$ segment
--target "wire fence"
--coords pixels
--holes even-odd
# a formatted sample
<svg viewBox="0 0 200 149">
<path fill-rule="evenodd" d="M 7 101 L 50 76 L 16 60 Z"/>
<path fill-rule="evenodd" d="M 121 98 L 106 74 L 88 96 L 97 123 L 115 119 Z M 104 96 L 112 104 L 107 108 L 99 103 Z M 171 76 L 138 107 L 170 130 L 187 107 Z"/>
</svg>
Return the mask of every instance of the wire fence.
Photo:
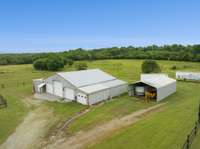
<svg viewBox="0 0 200 149">
<path fill-rule="evenodd" d="M 197 134 L 198 130 L 200 127 L 200 104 L 199 106 L 198 119 L 199 120 L 195 122 L 195 125 L 192 129 L 190 133 L 190 134 L 187 135 L 187 138 L 184 144 L 182 149 L 190 149 L 192 143 L 194 139 Z"/>
</svg>

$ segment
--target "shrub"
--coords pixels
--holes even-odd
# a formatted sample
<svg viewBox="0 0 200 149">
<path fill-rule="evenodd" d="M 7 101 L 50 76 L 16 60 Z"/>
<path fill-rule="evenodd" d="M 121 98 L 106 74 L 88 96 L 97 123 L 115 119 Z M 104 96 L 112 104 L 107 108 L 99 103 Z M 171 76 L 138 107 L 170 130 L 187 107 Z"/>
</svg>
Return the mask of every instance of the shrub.
<svg viewBox="0 0 200 149">
<path fill-rule="evenodd" d="M 189 65 L 184 65 L 183 67 L 184 69 L 192 67 Z"/>
<path fill-rule="evenodd" d="M 175 66 L 174 64 L 171 68 L 172 70 L 176 70 L 177 68 L 176 64 Z"/>
<path fill-rule="evenodd" d="M 86 70 L 88 66 L 87 67 L 87 63 L 83 62 L 77 62 L 75 66 L 77 70 Z"/>
<path fill-rule="evenodd" d="M 7 107 L 7 102 L 3 96 L 1 94 L 0 97 L 0 108 L 5 107 Z"/>
<path fill-rule="evenodd" d="M 142 65 L 142 73 L 157 73 L 161 72 L 160 66 L 158 65 L 156 61 L 152 60 L 145 60 Z"/>
</svg>

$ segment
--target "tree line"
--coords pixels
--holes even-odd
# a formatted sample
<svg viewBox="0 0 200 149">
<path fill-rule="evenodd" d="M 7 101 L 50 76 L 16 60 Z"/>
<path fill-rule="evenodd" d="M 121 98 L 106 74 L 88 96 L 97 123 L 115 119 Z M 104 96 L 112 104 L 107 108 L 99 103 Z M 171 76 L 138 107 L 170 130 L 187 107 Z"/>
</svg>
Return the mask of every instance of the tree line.
<svg viewBox="0 0 200 149">
<path fill-rule="evenodd" d="M 155 45 L 143 47 L 135 47 L 131 46 L 125 47 L 100 48 L 100 49 L 85 50 L 80 48 L 78 49 L 61 52 L 53 53 L 39 53 L 17 54 L 0 54 L 0 65 L 19 64 L 31 64 L 36 60 L 43 58 L 47 58 L 57 56 L 61 57 L 64 61 L 88 60 L 114 59 L 145 59 L 166 60 L 187 61 L 191 61 L 200 62 L 200 45 L 189 45 L 187 46 L 175 44 L 173 45 L 169 45 L 159 46 Z"/>
</svg>

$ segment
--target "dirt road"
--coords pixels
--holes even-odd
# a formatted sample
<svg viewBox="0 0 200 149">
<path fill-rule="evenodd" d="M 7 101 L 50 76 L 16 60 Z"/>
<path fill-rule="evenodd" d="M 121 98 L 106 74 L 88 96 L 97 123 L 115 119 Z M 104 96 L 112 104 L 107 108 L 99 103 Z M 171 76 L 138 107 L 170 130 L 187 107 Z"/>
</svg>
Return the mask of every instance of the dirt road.
<svg viewBox="0 0 200 149">
<path fill-rule="evenodd" d="M 51 125 L 55 120 L 52 110 L 50 110 L 46 107 L 42 106 L 32 111 L 27 115 L 22 123 L 17 127 L 15 131 L 0 147 L 0 149 L 25 149 L 34 148 L 34 147 L 42 138 L 46 133 Z"/>
<path fill-rule="evenodd" d="M 114 119 L 107 123 L 96 127 L 90 130 L 86 131 L 80 132 L 73 136 L 68 138 L 62 138 L 58 140 L 53 144 L 47 146 L 45 149 L 80 149 L 85 147 L 85 146 L 90 144 L 90 145 L 98 140 L 100 140 L 110 135 L 117 130 L 135 123 L 136 122 L 143 118 L 143 117 L 152 113 L 160 111 L 165 103 L 162 103 L 149 108 L 140 110 L 126 116 L 119 119 Z"/>
</svg>

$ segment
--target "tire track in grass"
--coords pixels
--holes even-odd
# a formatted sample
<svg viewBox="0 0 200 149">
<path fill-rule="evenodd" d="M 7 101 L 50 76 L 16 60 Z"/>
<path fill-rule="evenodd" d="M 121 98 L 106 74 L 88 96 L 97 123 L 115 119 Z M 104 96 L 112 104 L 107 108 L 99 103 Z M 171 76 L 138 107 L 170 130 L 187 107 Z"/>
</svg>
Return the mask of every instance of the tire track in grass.
<svg viewBox="0 0 200 149">
<path fill-rule="evenodd" d="M 109 136 L 114 132 L 120 129 L 128 126 L 135 123 L 143 118 L 148 115 L 152 113 L 158 112 L 158 111 L 162 110 L 162 107 L 167 103 L 161 103 L 154 106 L 144 109 L 139 110 L 121 118 L 116 118 L 112 120 L 105 124 L 98 126 L 87 131 L 82 131 L 77 133 L 73 136 L 66 138 L 62 138 L 58 140 L 53 144 L 47 145 L 49 146 L 44 147 L 44 149 L 65 149 L 63 148 L 72 149 L 79 149 L 83 148 L 88 145 L 94 144 L 96 141 L 100 140 Z"/>
</svg>

